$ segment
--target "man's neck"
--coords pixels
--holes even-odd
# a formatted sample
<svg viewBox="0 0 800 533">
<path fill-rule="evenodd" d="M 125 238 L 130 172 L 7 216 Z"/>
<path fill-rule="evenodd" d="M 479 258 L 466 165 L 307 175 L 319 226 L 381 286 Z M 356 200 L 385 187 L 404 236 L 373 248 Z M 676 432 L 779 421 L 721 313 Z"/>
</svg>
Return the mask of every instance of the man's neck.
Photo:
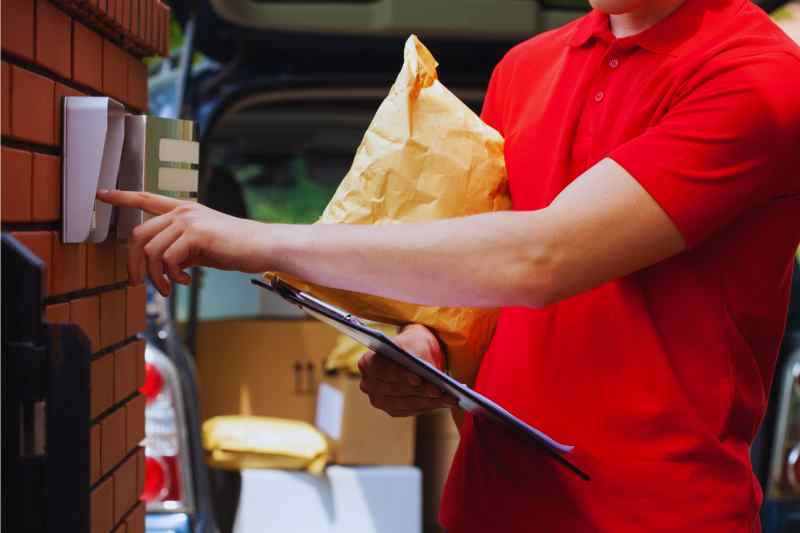
<svg viewBox="0 0 800 533">
<path fill-rule="evenodd" d="M 631 36 L 641 32 L 654 25 L 665 18 L 683 4 L 685 0 L 655 0 L 651 1 L 645 1 L 641 7 L 626 13 L 616 14 L 610 14 L 609 18 L 611 31 L 617 38 L 621 38 Z"/>
</svg>

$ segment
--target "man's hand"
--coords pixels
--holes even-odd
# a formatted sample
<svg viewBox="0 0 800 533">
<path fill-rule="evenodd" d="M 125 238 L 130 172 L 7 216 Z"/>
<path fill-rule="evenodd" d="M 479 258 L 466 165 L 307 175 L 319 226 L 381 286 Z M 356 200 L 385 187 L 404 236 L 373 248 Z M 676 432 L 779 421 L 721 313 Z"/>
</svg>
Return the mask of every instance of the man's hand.
<svg viewBox="0 0 800 533">
<path fill-rule="evenodd" d="M 372 294 L 410 303 L 446 307 L 493 307 L 522 306 L 539 308 L 642 269 L 679 253 L 687 247 L 682 235 L 664 210 L 626 169 L 610 159 L 604 159 L 571 182 L 548 207 L 533 211 L 495 212 L 438 221 L 396 224 L 318 224 L 308 225 L 266 224 L 231 217 L 198 204 L 145 193 L 117 191 L 98 192 L 98 199 L 114 205 L 142 209 L 156 216 L 135 229 L 129 255 L 129 278 L 133 284 L 142 282 L 146 270 L 161 294 L 169 294 L 170 285 L 166 276 L 179 283 L 189 283 L 189 277 L 180 269 L 199 265 L 251 273 L 269 271 L 283 272 L 317 285 Z"/>
<path fill-rule="evenodd" d="M 134 229 L 129 245 L 128 273 L 131 284 L 143 283 L 145 270 L 160 293 L 166 296 L 170 293 L 170 284 L 165 275 L 177 283 L 186 284 L 190 282 L 190 276 L 183 272 L 184 268 L 200 265 L 252 273 L 264 271 L 261 264 L 257 237 L 269 229 L 267 225 L 229 216 L 194 202 L 183 201 L 158 195 L 142 192 L 112 191 L 98 191 L 97 199 L 114 205 L 142 209 L 154 217 Z"/>
<path fill-rule="evenodd" d="M 373 406 L 384 411 L 392 416 L 410 416 L 445 407 L 457 406 L 457 400 L 451 396 L 444 393 L 434 386 L 424 382 L 421 378 L 394 362 L 373 352 L 368 352 L 359 361 L 358 366 L 361 373 L 361 390 L 368 395 Z M 419 325 L 412 325 L 405 328 L 393 340 L 397 345 L 440 369 L 443 367 L 443 355 L 438 341 L 426 327 Z"/>
</svg>

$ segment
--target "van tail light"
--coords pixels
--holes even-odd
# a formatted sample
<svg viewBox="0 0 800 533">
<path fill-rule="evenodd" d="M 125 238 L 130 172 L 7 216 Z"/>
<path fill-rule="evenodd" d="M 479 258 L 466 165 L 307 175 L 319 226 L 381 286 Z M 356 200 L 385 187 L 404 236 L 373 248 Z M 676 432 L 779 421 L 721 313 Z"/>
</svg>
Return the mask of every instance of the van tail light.
<svg viewBox="0 0 800 533">
<path fill-rule="evenodd" d="M 139 390 L 145 397 L 148 403 L 154 400 L 161 392 L 164 386 L 164 380 L 162 374 L 154 364 L 149 363 L 145 363 L 145 382 Z"/>
<path fill-rule="evenodd" d="M 787 479 L 791 487 L 800 493 L 800 442 L 791 449 L 787 457 Z"/>
<path fill-rule="evenodd" d="M 147 343 L 145 355 L 145 382 L 139 391 L 146 397 L 145 420 L 145 476 L 143 490 L 139 498 L 146 503 L 148 512 L 170 511 L 190 511 L 192 507 L 190 485 L 191 481 L 189 451 L 183 398 L 179 374 L 171 360 L 157 348 Z"/>
<path fill-rule="evenodd" d="M 162 458 L 148 456 L 145 460 L 145 479 L 141 499 L 146 502 L 162 501 L 169 492 L 169 477 L 168 466 Z"/>
<path fill-rule="evenodd" d="M 780 386 L 779 394 L 776 409 L 776 417 L 773 447 L 771 453 L 772 459 L 766 493 L 767 498 L 776 501 L 800 501 L 800 346 L 789 356 L 783 374 L 776 377 L 776 386 Z"/>
</svg>

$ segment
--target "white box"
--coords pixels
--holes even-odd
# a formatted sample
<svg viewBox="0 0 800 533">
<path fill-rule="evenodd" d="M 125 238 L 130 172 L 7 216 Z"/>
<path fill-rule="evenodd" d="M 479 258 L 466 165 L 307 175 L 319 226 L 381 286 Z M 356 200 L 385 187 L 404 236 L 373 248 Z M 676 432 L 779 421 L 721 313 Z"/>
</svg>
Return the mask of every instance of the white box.
<svg viewBox="0 0 800 533">
<path fill-rule="evenodd" d="M 410 466 L 396 466 L 356 467 L 330 466 L 323 477 L 317 477 L 305 472 L 264 469 L 243 470 L 240 502 L 234 527 L 235 533 L 422 533 L 422 483 L 420 470 Z"/>
</svg>

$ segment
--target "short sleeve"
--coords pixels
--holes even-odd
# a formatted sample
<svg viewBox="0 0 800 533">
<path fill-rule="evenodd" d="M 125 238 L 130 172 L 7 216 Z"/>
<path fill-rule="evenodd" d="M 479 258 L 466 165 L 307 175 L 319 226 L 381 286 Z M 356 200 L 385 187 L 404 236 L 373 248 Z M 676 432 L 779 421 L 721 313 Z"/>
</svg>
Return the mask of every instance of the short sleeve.
<svg viewBox="0 0 800 533">
<path fill-rule="evenodd" d="M 800 61 L 791 54 L 775 54 L 768 56 L 745 58 L 707 67 L 687 81 L 667 112 L 642 134 L 612 151 L 609 156 L 634 176 L 674 221 L 689 247 L 694 246 L 750 209 L 765 204 L 775 197 L 800 194 Z"/>
</svg>

